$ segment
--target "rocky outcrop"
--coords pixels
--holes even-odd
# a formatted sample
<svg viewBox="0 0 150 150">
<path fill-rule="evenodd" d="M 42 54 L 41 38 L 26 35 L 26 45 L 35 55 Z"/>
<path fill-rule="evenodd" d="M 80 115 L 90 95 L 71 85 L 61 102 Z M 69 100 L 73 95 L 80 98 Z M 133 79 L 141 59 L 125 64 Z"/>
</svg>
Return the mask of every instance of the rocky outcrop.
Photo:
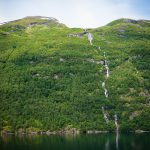
<svg viewBox="0 0 150 150">
<path fill-rule="evenodd" d="M 85 35 L 86 34 L 88 33 L 86 32 L 82 32 L 80 33 L 73 33 L 67 34 L 67 37 L 81 37 Z"/>
</svg>

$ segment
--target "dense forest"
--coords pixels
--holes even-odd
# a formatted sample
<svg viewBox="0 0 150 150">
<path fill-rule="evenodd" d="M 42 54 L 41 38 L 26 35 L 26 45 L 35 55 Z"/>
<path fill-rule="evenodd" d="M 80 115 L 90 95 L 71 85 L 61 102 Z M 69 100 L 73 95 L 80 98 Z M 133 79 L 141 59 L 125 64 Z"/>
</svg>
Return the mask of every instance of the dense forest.
<svg viewBox="0 0 150 150">
<path fill-rule="evenodd" d="M 28 17 L 18 20 L 10 22 L 0 26 L 0 104 L 0 128 L 1 132 L 17 132 L 59 131 L 73 128 L 84 132 L 89 130 L 108 131 L 115 131 L 114 116 L 116 114 L 118 118 L 119 131 L 150 130 L 150 21 L 146 20 L 141 20 L 121 19 L 113 21 L 105 26 L 93 29 L 69 28 L 54 18 L 43 18 L 39 17 Z M 104 54 L 107 59 L 107 63 L 109 67 L 109 78 L 106 79 L 105 61 Z M 93 45 L 90 45 L 86 34 L 90 32 L 93 36 Z M 105 80 L 105 87 L 108 91 L 108 97 L 105 96 L 102 84 Z M 109 122 L 105 121 L 102 107 L 104 107 Z"/>
</svg>

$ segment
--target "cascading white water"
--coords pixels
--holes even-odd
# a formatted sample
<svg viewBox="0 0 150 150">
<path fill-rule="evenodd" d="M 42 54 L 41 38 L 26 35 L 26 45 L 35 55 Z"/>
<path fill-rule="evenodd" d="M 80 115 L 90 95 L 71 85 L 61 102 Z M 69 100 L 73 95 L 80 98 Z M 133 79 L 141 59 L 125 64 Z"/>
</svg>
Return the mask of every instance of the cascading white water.
<svg viewBox="0 0 150 150">
<path fill-rule="evenodd" d="M 104 90 L 104 94 L 107 99 L 108 96 L 108 91 L 105 86 L 105 82 L 102 82 L 102 86 Z"/>
<path fill-rule="evenodd" d="M 106 113 L 105 112 L 103 105 L 102 107 L 102 111 L 104 118 L 107 124 L 108 122 L 109 124 L 109 120 Z"/>
<path fill-rule="evenodd" d="M 106 99 L 108 96 L 108 92 L 106 88 L 103 90 L 105 90 L 104 92 Z"/>
<path fill-rule="evenodd" d="M 118 144 L 119 134 L 119 128 L 117 119 L 117 115 L 115 113 L 114 117 L 114 121 L 116 130 L 116 149 L 118 150 L 119 148 Z M 104 53 L 104 65 L 106 72 L 106 78 L 110 77 L 109 76 L 109 71 L 108 62 L 107 61 L 105 51 Z M 108 123 L 109 123 L 108 115 L 105 111 L 103 105 L 102 107 L 102 111 L 104 118 L 107 124 Z M 107 99 L 108 95 L 108 91 L 105 86 L 105 82 L 106 81 L 102 82 L 102 87 L 104 90 L 104 94 Z M 91 45 L 93 45 L 92 41 L 93 39 L 93 35 L 90 33 L 88 33 L 87 36 L 88 36 L 88 40 L 89 40 Z M 101 50 L 100 46 L 97 46 L 98 49 Z M 108 144 L 106 144 L 106 149 L 108 149 Z"/>
<path fill-rule="evenodd" d="M 116 131 L 116 149 L 119 150 L 119 130 L 118 121 L 116 113 L 114 116 L 114 120 Z"/>
<path fill-rule="evenodd" d="M 108 79 L 109 75 L 109 69 L 107 64 L 105 64 L 106 72 L 106 76 Z"/>
<path fill-rule="evenodd" d="M 117 133 L 119 128 L 118 127 L 117 115 L 115 113 L 114 117 L 114 121 L 116 129 L 116 131 Z"/>
<path fill-rule="evenodd" d="M 90 40 L 90 45 L 93 45 L 92 41 L 93 39 L 93 35 L 91 33 L 87 33 L 89 34 L 87 35 L 88 37 L 89 42 Z"/>
<path fill-rule="evenodd" d="M 108 79 L 109 75 L 109 69 L 108 64 L 106 58 L 105 52 L 104 51 L 104 55 L 105 61 L 104 59 L 104 64 L 106 71 L 106 76 Z"/>
</svg>

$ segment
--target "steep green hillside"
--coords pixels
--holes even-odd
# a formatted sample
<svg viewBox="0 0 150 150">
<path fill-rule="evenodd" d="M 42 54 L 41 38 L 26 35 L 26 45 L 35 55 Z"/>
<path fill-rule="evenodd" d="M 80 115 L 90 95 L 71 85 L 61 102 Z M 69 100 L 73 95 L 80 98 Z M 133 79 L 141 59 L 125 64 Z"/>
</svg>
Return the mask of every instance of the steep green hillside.
<svg viewBox="0 0 150 150">
<path fill-rule="evenodd" d="M 95 29 L 89 29 L 86 31 L 78 28 L 69 28 L 59 22 L 55 19 L 42 19 L 46 17 L 28 17 L 5 24 L 0 27 L 0 92 L 0 131 L 16 131 L 58 131 L 63 129 L 74 128 L 82 131 L 93 130 L 115 130 L 114 115 L 117 115 L 119 130 L 125 131 L 130 130 L 150 130 L 150 95 L 149 91 L 150 87 L 150 22 L 145 20 L 137 21 L 125 21 L 122 19 L 112 22 L 106 26 Z M 87 36 L 88 31 L 93 35 L 93 45 L 90 45 Z M 109 69 L 109 77 L 107 77 L 107 69 Z M 105 115 L 107 116 L 108 122 L 106 120 Z"/>
</svg>

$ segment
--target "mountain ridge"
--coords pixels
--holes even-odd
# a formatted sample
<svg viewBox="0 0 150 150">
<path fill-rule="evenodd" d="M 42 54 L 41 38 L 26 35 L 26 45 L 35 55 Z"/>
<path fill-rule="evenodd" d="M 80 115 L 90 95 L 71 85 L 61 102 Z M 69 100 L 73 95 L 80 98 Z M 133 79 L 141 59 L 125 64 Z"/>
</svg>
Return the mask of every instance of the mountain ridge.
<svg viewBox="0 0 150 150">
<path fill-rule="evenodd" d="M 61 23 L 60 24 L 58 20 L 52 17 L 38 16 L 27 16 L 25 17 L 24 18 L 11 21 L 6 22 L 3 24 L 1 25 L 20 25 L 25 27 L 29 27 L 31 25 L 51 25 L 53 22 L 56 27 L 56 25 L 65 26 L 65 25 Z"/>
<path fill-rule="evenodd" d="M 140 19 L 138 20 L 126 18 L 119 18 L 121 19 L 116 19 L 116 20 L 109 22 L 111 23 L 105 24 L 108 25 L 113 25 L 114 23 L 114 25 L 118 23 L 130 23 L 137 24 L 138 23 L 142 25 L 142 24 L 146 23 L 148 26 L 150 22 L 150 20 Z M 43 20 L 41 19 L 45 20 L 47 20 L 51 21 L 49 20 L 59 22 L 56 18 L 43 16 L 26 16 L 26 17 L 19 19 L 6 22 L 3 22 L 1 25 L 7 24 L 20 21 L 25 19 L 29 19 L 31 22 L 31 23 L 35 21 L 33 20 Z"/>
</svg>

